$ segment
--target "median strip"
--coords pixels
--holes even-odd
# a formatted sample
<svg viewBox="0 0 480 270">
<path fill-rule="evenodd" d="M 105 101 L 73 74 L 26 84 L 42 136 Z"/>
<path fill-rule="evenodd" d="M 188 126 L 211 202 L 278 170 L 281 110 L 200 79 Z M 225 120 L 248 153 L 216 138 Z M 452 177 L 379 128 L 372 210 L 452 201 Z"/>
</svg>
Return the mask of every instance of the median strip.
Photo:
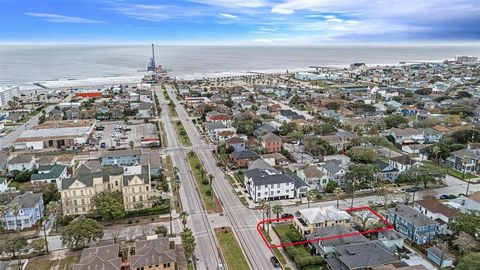
<svg viewBox="0 0 480 270">
<path fill-rule="evenodd" d="M 217 238 L 219 242 L 222 253 L 227 265 L 227 269 L 236 269 L 241 270 L 245 269 L 246 270 L 250 269 L 248 263 L 242 250 L 237 240 L 235 235 L 232 231 L 230 227 L 224 227 L 222 228 L 216 228 L 215 231 Z"/>
<path fill-rule="evenodd" d="M 183 146 L 192 146 L 191 140 L 190 139 L 181 121 L 177 121 L 176 123 L 175 121 L 175 129 L 182 145 Z"/>
<path fill-rule="evenodd" d="M 213 176 L 208 174 L 195 152 L 192 151 L 187 154 L 187 158 L 198 187 L 202 200 L 208 212 L 221 212 L 221 207 L 214 193 L 212 186 Z"/>
</svg>

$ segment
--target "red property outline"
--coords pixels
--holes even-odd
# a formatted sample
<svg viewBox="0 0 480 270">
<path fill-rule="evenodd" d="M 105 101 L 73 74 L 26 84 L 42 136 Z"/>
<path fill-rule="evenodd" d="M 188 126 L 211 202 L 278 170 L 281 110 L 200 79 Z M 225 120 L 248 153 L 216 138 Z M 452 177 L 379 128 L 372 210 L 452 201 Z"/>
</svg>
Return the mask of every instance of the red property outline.
<svg viewBox="0 0 480 270">
<path fill-rule="evenodd" d="M 289 243 L 277 245 L 272 244 L 270 245 L 261 230 L 261 225 L 265 223 L 269 223 L 279 221 L 283 221 L 292 220 L 294 217 L 281 218 L 277 219 L 263 220 L 257 223 L 257 230 L 262 238 L 264 242 L 269 249 L 273 248 L 277 248 L 281 247 L 298 245 L 312 242 L 316 242 L 326 240 L 348 237 L 359 235 L 367 234 L 389 230 L 394 230 L 394 226 L 387 221 L 380 215 L 376 212 L 372 210 L 369 206 L 363 206 L 361 207 L 357 207 L 345 209 L 345 211 L 350 212 L 366 210 L 370 211 L 374 215 L 388 227 L 372 230 L 368 230 L 366 231 L 347 234 L 338 235 L 320 238 Z"/>
</svg>

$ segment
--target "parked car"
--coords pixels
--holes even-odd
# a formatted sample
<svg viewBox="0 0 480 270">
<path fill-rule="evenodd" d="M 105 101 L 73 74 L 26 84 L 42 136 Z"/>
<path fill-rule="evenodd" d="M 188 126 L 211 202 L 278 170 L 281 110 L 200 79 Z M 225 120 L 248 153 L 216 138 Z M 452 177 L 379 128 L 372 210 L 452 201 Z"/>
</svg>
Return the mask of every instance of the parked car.
<svg viewBox="0 0 480 270">
<path fill-rule="evenodd" d="M 219 264 L 217 270 L 225 270 L 225 266 L 224 268 L 223 264 Z"/>
<path fill-rule="evenodd" d="M 284 213 L 286 214 L 282 214 L 281 217 L 282 218 L 289 218 L 293 217 L 293 215 L 288 213 Z"/>
<path fill-rule="evenodd" d="M 279 268 L 280 266 L 280 264 L 278 260 L 275 256 L 272 256 L 270 259 L 270 260 L 272 264 L 275 268 Z"/>
</svg>

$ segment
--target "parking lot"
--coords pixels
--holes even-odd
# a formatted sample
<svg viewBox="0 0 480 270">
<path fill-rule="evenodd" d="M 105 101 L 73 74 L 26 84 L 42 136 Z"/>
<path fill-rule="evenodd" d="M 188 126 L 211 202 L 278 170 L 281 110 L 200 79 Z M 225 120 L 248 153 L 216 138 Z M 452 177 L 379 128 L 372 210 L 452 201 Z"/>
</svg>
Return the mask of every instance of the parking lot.
<svg viewBox="0 0 480 270">
<path fill-rule="evenodd" d="M 133 147 L 141 147 L 141 140 L 145 138 L 157 138 L 157 131 L 155 125 L 151 123 L 145 123 L 142 121 L 138 121 L 126 123 L 121 121 L 116 122 L 98 122 L 97 129 L 92 137 L 91 142 L 96 148 L 103 149 L 109 149 L 113 147 L 117 149 L 125 149 L 131 147 L 133 142 Z"/>
</svg>

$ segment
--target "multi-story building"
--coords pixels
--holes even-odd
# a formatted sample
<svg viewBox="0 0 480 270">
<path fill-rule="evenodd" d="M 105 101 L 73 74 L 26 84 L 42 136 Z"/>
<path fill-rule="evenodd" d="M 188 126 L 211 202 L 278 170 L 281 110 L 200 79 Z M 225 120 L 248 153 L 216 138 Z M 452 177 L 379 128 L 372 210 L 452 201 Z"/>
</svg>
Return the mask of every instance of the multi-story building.
<svg viewBox="0 0 480 270">
<path fill-rule="evenodd" d="M 64 215 L 78 215 L 88 213 L 94 209 L 93 200 L 94 196 L 104 191 L 117 191 L 122 193 L 124 206 L 126 211 L 130 211 L 141 208 L 147 208 L 152 206 L 149 197 L 151 191 L 150 174 L 149 165 L 137 165 L 124 167 L 114 166 L 109 166 L 96 171 L 82 164 L 76 170 L 71 177 L 63 180 L 60 191 L 63 205 Z"/>
<path fill-rule="evenodd" d="M 461 172 L 470 173 L 480 172 L 480 149 L 478 148 L 476 149 L 464 149 L 452 152 L 446 161 L 447 165 Z"/>
<path fill-rule="evenodd" d="M 244 179 L 245 189 L 254 202 L 258 202 L 260 200 L 272 200 L 289 199 L 301 197 L 308 191 L 308 185 L 294 174 L 284 174 L 271 170 L 253 169 L 245 172 Z"/>
<path fill-rule="evenodd" d="M 393 208 L 389 209 L 387 213 L 387 221 L 391 224 L 393 224 L 394 228 L 401 234 L 412 241 L 418 244 L 424 244 L 430 241 L 437 235 L 438 227 L 437 223 L 423 214 L 411 207 L 401 204 L 400 204 Z"/>
<path fill-rule="evenodd" d="M 330 206 L 326 207 L 311 208 L 299 210 L 299 216 L 294 219 L 293 225 L 304 235 L 306 235 L 315 232 L 315 230 L 319 228 L 333 226 L 337 225 L 347 227 L 351 227 L 351 221 L 352 217 L 345 211 L 336 209 L 335 207 Z"/>
<path fill-rule="evenodd" d="M 271 153 L 280 152 L 282 148 L 282 141 L 280 137 L 272 133 L 268 133 L 262 136 L 262 145 L 267 153 Z"/>
<path fill-rule="evenodd" d="M 32 183 L 39 182 L 55 183 L 57 185 L 57 189 L 61 187 L 61 183 L 63 179 L 67 178 L 67 167 L 62 165 L 56 164 L 54 165 L 47 165 L 39 166 L 37 174 L 32 174 L 30 179 Z"/>
<path fill-rule="evenodd" d="M 43 193 L 38 193 L 28 192 L 21 195 L 18 195 L 8 204 L 9 210 L 4 217 L 4 221 L 6 222 L 6 226 L 7 230 L 20 230 L 34 226 L 44 215 L 44 208 Z M 14 213 L 12 209 L 13 205 L 18 205 L 19 209 L 18 213 Z"/>
<path fill-rule="evenodd" d="M 17 86 L 8 86 L 6 87 L 0 87 L 0 107 L 4 107 L 8 105 L 8 101 L 12 100 L 14 96 L 19 96 L 18 91 L 19 91 L 19 87 Z"/>
<path fill-rule="evenodd" d="M 438 223 L 438 234 L 451 234 L 452 232 L 448 224 L 457 215 L 461 213 L 457 210 L 449 207 L 443 204 L 439 201 L 435 199 L 427 199 L 423 200 L 416 201 L 414 207 L 419 211 L 431 219 Z"/>
</svg>

